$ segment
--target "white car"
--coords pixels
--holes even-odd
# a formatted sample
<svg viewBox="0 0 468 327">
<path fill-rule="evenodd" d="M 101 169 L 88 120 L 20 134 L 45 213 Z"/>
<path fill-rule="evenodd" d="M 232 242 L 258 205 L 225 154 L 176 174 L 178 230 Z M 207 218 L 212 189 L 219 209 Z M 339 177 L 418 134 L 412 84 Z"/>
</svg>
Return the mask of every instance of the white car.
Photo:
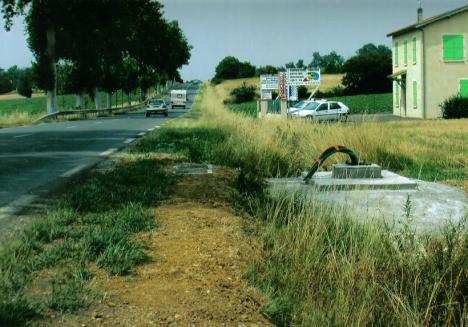
<svg viewBox="0 0 468 327">
<path fill-rule="evenodd" d="M 151 99 L 147 101 L 147 105 L 145 110 L 146 112 L 146 117 L 150 117 L 151 114 L 158 114 L 158 113 L 162 114 L 167 117 L 168 115 L 168 107 L 164 100 L 160 99 Z"/>
<path fill-rule="evenodd" d="M 341 102 L 336 101 L 320 100 L 310 100 L 306 101 L 302 101 L 290 108 L 289 109 L 289 115 L 294 118 L 308 118 L 320 121 L 327 120 L 333 120 L 346 121 L 349 115 L 349 108 Z"/>
</svg>

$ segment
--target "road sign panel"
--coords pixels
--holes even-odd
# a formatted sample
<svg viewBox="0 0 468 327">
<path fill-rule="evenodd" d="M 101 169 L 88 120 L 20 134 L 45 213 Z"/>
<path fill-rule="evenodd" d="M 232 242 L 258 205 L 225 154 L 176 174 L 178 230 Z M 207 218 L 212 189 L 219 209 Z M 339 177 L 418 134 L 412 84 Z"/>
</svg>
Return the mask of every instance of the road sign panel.
<svg viewBox="0 0 468 327">
<path fill-rule="evenodd" d="M 289 68 L 286 73 L 287 85 L 293 86 L 310 85 L 315 85 L 320 84 L 320 79 L 321 75 L 319 70 L 306 70 L 299 68 Z"/>
<path fill-rule="evenodd" d="M 264 90 L 278 90 L 279 84 L 279 79 L 278 75 L 260 75 L 261 89 Z"/>
</svg>

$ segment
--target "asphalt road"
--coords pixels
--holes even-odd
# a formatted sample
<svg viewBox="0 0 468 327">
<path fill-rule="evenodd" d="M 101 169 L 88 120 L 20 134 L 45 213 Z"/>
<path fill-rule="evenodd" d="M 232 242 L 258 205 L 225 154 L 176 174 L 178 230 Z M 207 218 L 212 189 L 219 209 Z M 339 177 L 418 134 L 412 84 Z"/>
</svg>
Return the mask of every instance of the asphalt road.
<svg viewBox="0 0 468 327">
<path fill-rule="evenodd" d="M 183 109 L 169 109 L 169 116 L 156 115 L 146 118 L 143 110 L 124 115 L 101 118 L 93 120 L 72 121 L 34 125 L 12 128 L 0 129 L 0 218 L 10 215 L 23 206 L 27 205 L 77 173 L 98 163 L 113 153 L 126 146 L 149 131 L 153 130 L 165 122 L 181 115 L 187 111 Z M 188 90 L 188 108 L 190 108 L 196 94 L 196 89 Z"/>
</svg>

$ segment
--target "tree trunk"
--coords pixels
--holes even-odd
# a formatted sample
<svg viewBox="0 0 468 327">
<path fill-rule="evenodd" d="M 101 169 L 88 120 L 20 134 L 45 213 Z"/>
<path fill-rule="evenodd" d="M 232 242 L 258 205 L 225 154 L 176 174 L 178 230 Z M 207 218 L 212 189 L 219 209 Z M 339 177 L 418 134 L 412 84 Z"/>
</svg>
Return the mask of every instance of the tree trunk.
<svg viewBox="0 0 468 327">
<path fill-rule="evenodd" d="M 95 107 L 96 109 L 100 109 L 101 107 L 101 99 L 100 94 L 97 88 L 95 88 L 94 97 Z"/>
<path fill-rule="evenodd" d="M 52 27 L 46 31 L 47 47 L 47 54 L 49 61 L 50 68 L 50 72 L 53 78 L 53 82 L 51 86 L 48 87 L 46 91 L 47 93 L 47 112 L 48 114 L 57 112 L 57 93 L 56 95 L 57 81 L 56 65 L 55 54 L 55 31 Z"/>
<path fill-rule="evenodd" d="M 79 93 L 81 94 L 76 94 L 75 110 L 76 109 L 85 109 L 85 97 L 84 93 Z"/>
<path fill-rule="evenodd" d="M 109 92 L 105 95 L 107 95 L 107 101 L 106 106 L 108 109 L 112 108 L 112 94 L 113 93 Z"/>
</svg>

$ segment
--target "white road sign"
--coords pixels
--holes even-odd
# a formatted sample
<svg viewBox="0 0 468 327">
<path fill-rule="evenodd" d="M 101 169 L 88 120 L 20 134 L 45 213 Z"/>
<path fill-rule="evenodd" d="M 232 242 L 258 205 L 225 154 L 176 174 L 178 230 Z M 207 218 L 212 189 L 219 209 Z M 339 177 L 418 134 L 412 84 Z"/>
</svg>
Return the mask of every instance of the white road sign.
<svg viewBox="0 0 468 327">
<path fill-rule="evenodd" d="M 261 93 L 261 99 L 272 99 L 272 90 L 262 90 Z"/>
<path fill-rule="evenodd" d="M 286 81 L 287 85 L 291 86 L 312 85 L 316 85 L 320 84 L 320 70 L 306 70 L 298 68 L 289 68 L 286 73 Z"/>
<path fill-rule="evenodd" d="M 278 75 L 262 75 L 260 76 L 261 88 L 263 90 L 278 90 L 279 84 L 279 79 Z"/>
</svg>

